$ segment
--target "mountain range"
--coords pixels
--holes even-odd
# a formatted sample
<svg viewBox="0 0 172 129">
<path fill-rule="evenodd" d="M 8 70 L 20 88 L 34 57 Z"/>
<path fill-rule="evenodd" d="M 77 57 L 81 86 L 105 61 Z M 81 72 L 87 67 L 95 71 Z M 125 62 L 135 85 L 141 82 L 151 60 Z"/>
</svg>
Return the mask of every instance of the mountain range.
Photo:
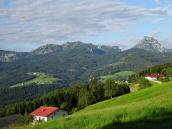
<svg viewBox="0 0 172 129">
<path fill-rule="evenodd" d="M 161 46 L 161 44 L 155 39 L 151 37 L 143 37 L 145 38 L 141 41 L 134 47 L 130 49 L 123 51 L 117 46 L 111 46 L 113 47 L 103 45 L 101 46 L 85 43 L 79 41 L 75 42 L 68 42 L 62 45 L 49 44 L 41 47 L 31 52 L 26 53 L 20 52 L 0 51 L 0 87 L 9 87 L 16 84 L 26 81 L 34 76 L 26 73 L 33 72 L 41 72 L 53 75 L 59 79 L 58 85 L 64 85 L 66 86 L 84 81 L 90 78 L 113 73 L 120 71 L 128 70 L 135 71 L 139 71 L 145 68 L 153 65 L 160 64 L 170 61 L 172 58 L 172 53 L 167 49 Z"/>
</svg>

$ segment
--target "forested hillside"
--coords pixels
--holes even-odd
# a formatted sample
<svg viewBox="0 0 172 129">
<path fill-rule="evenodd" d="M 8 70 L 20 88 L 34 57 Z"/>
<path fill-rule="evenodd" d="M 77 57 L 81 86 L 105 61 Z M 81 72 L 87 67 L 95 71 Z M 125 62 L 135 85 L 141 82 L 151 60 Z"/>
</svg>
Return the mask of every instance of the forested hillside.
<svg viewBox="0 0 172 129">
<path fill-rule="evenodd" d="M 121 95 L 125 94 L 130 92 L 130 89 L 128 85 L 124 83 L 119 84 L 114 81 L 110 79 L 103 83 L 101 81 L 93 80 L 85 84 L 82 84 L 56 90 L 36 99 L 32 100 L 28 100 L 25 102 L 18 102 L 18 103 L 0 107 L 0 117 L 15 114 L 23 114 L 32 112 L 34 110 L 40 106 L 44 105 L 51 106 L 57 106 L 62 108 L 66 110 L 70 113 L 83 108 L 91 104 L 107 99 Z M 40 89 L 38 89 L 34 87 L 33 86 L 30 92 L 30 90 L 26 88 L 22 90 L 17 90 L 16 93 L 20 91 L 20 95 L 25 96 L 25 94 L 33 98 L 35 96 L 31 96 L 34 94 L 35 90 L 39 90 L 39 93 L 44 92 Z M 15 97 L 15 94 L 8 94 L 12 97 L 11 101 L 12 101 L 14 97 L 17 101 L 22 99 L 20 98 Z M 5 94 L 3 93 L 9 93 L 8 89 L 7 91 L 4 90 L 1 97 L 5 99 Z"/>
<path fill-rule="evenodd" d="M 150 66 L 158 64 L 162 64 L 168 62 L 172 59 L 172 55 L 169 51 L 164 53 L 160 52 L 148 51 L 143 49 L 133 48 L 128 50 L 122 51 L 117 47 L 102 46 L 98 46 L 91 44 L 85 44 L 81 42 L 69 42 L 63 45 L 51 45 L 53 44 L 43 46 L 33 51 L 33 52 L 21 54 L 23 56 L 16 56 L 19 57 L 11 62 L 0 62 L 0 92 L 4 94 L 6 90 L 10 94 L 5 97 L 6 99 L 2 96 L 0 100 L 2 100 L 1 105 L 13 103 L 20 101 L 29 100 L 45 94 L 54 89 L 61 88 L 59 87 L 69 86 L 74 84 L 83 83 L 88 80 L 94 78 L 99 78 L 100 76 L 114 74 L 118 72 L 126 71 L 130 71 L 137 72 L 142 70 Z M 45 78 L 45 80 L 40 84 L 36 84 L 34 83 L 38 76 L 28 73 L 42 73 L 53 77 L 59 81 L 49 81 L 49 78 Z M 32 95 L 19 93 L 18 91 L 31 91 Z M 13 93 L 17 95 L 12 98 Z M 12 90 L 15 86 L 20 86 Z M 50 83 L 44 83 L 48 81 Z"/>
<path fill-rule="evenodd" d="M 168 62 L 172 59 L 172 53 L 161 53 L 153 52 L 135 48 L 120 52 L 120 49 L 112 47 L 102 46 L 101 47 L 90 44 L 86 44 L 79 42 L 74 42 L 72 43 L 68 43 L 61 46 L 57 45 L 56 47 L 51 45 L 47 45 L 36 50 L 28 55 L 24 58 L 21 58 L 15 61 L 10 63 L 6 63 L 5 65 L 0 65 L 0 75 L 1 73 L 0 82 L 0 87 L 6 88 L 17 84 L 34 78 L 34 76 L 27 73 L 32 72 L 41 72 L 52 75 L 60 79 L 62 83 L 57 84 L 61 86 L 65 82 L 65 86 L 86 80 L 90 78 L 117 72 L 129 70 L 134 71 L 138 71 L 142 70 L 147 67 Z"/>
</svg>

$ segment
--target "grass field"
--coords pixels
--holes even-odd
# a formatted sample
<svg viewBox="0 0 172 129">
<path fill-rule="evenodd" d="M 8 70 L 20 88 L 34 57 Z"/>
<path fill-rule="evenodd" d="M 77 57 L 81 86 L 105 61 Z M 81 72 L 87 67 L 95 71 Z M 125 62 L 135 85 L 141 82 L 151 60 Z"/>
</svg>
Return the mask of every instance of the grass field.
<svg viewBox="0 0 172 129">
<path fill-rule="evenodd" d="M 132 71 L 122 71 L 120 72 L 108 75 L 105 75 L 100 77 L 102 81 L 104 81 L 110 78 L 116 80 L 118 80 L 122 78 L 126 78 L 131 75 L 135 73 Z"/>
<path fill-rule="evenodd" d="M 28 74 L 36 76 L 37 77 L 33 79 L 28 81 L 24 82 L 11 86 L 11 88 L 17 87 L 21 87 L 26 86 L 30 84 L 35 83 L 39 85 L 44 84 L 52 84 L 57 81 L 58 81 L 58 78 L 56 78 L 51 75 L 44 73 L 39 72 L 35 72 L 33 73 L 28 73 Z"/>
<path fill-rule="evenodd" d="M 172 100 L 171 102 L 172 94 L 172 81 L 166 83 L 160 84 L 156 84 L 155 86 L 148 88 L 122 96 L 105 101 L 92 105 L 91 105 L 84 109 L 77 112 L 70 116 L 66 118 L 62 118 L 58 120 L 49 121 L 48 123 L 44 123 L 34 126 L 27 126 L 22 129 L 172 129 Z"/>
</svg>

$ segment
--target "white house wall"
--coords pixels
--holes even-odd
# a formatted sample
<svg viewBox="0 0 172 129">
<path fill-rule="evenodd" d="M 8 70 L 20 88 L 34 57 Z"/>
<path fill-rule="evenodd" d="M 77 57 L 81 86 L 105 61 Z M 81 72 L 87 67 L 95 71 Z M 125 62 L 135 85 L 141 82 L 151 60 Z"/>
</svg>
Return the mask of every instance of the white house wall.
<svg viewBox="0 0 172 129">
<path fill-rule="evenodd" d="M 34 116 L 34 120 L 37 121 L 45 121 L 46 122 L 47 121 L 47 117 L 38 116 Z"/>
<path fill-rule="evenodd" d="M 157 78 L 145 77 L 145 79 L 152 80 L 157 80 Z"/>
<path fill-rule="evenodd" d="M 54 113 L 47 117 L 40 116 L 36 116 L 32 117 L 34 118 L 34 121 L 43 121 L 47 122 L 47 121 L 52 119 L 57 118 L 63 117 L 68 115 L 68 113 L 66 111 L 60 110 L 55 112 Z"/>
</svg>

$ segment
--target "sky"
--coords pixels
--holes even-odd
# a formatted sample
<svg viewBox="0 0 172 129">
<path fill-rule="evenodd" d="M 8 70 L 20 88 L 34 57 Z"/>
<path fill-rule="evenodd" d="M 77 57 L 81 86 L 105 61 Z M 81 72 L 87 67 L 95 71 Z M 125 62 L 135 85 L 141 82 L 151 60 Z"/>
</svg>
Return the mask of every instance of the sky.
<svg viewBox="0 0 172 129">
<path fill-rule="evenodd" d="M 133 47 L 140 40 L 145 36 L 151 36 L 155 38 L 165 47 L 172 48 L 172 0 L 81 0 L 14 0 L 0 0 L 0 50 L 27 51 L 31 51 L 43 45 L 48 44 L 62 44 L 68 41 L 82 41 L 86 43 L 93 43 L 99 45 L 118 45 L 122 49 L 127 49 Z"/>
</svg>

